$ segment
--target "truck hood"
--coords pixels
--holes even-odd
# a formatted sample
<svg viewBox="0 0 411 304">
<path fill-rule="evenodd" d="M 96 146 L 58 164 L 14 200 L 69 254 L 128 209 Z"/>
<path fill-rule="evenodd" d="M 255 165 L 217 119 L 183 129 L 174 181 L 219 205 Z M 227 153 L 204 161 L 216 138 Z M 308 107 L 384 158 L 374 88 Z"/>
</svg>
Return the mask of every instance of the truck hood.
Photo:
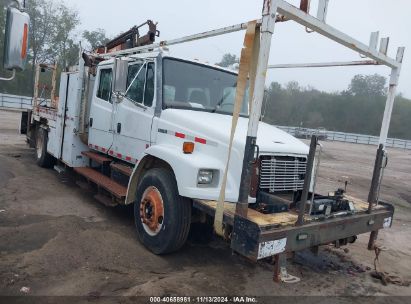
<svg viewBox="0 0 411 304">
<path fill-rule="evenodd" d="M 175 109 L 165 109 L 161 115 L 161 120 L 171 125 L 175 130 L 184 131 L 195 136 L 201 137 L 219 143 L 217 144 L 228 145 L 230 136 L 232 121 L 232 116 L 222 114 L 199 111 Z M 267 123 L 261 122 L 258 129 L 257 142 L 260 150 L 260 154 L 300 155 L 307 155 L 309 151 L 309 147 L 299 140 L 285 132 Z M 234 139 L 234 147 L 240 151 L 244 149 L 247 133 L 249 118 L 240 117 L 238 123 Z"/>
</svg>

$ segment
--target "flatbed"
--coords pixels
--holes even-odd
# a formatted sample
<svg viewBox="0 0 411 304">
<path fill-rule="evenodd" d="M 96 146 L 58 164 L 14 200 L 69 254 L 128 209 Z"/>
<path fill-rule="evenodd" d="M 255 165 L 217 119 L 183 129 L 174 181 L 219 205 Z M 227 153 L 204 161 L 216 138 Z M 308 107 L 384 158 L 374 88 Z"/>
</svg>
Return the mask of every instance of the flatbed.
<svg viewBox="0 0 411 304">
<path fill-rule="evenodd" d="M 290 252 L 333 243 L 338 246 L 335 242 L 340 240 L 345 242 L 348 240 L 355 241 L 356 235 L 391 227 L 394 208 L 391 204 L 381 202 L 373 208 L 373 212 L 368 214 L 368 202 L 348 196 L 344 196 L 353 203 L 355 211 L 351 212 L 343 212 L 339 214 L 333 214 L 329 217 L 304 215 L 304 225 L 296 225 L 298 213 L 294 211 L 270 214 L 261 213 L 249 207 L 246 218 L 235 214 L 236 205 L 226 202 L 224 206 L 224 213 L 223 224 L 233 227 L 231 238 L 231 245 L 234 250 L 252 260 L 256 260 L 268 257 L 284 252 Z M 217 201 L 194 200 L 194 207 L 212 216 L 216 215 Z"/>
</svg>

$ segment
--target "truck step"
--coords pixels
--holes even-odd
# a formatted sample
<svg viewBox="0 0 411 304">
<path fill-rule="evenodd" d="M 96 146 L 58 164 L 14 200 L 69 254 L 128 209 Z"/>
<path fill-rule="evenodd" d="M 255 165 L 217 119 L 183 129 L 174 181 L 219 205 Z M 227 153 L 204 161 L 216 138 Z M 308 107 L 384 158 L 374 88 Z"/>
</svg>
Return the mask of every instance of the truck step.
<svg viewBox="0 0 411 304">
<path fill-rule="evenodd" d="M 133 171 L 133 168 L 129 166 L 118 163 L 111 163 L 110 165 L 111 169 L 121 173 L 129 177 L 130 177 Z"/>
<path fill-rule="evenodd" d="M 90 151 L 83 151 L 82 154 L 90 159 L 91 159 L 100 164 L 105 165 L 111 162 L 113 160 L 109 158 L 104 156 L 104 155 Z"/>
<path fill-rule="evenodd" d="M 100 187 L 104 189 L 119 199 L 125 199 L 127 192 L 127 188 L 119 184 L 112 180 L 108 177 L 101 173 L 91 168 L 87 167 L 74 167 L 74 171 L 83 176 L 88 180 L 94 183 Z"/>
<path fill-rule="evenodd" d="M 66 171 L 64 167 L 60 165 L 55 165 L 54 168 L 55 172 L 56 170 L 58 174 L 64 174 Z"/>
</svg>

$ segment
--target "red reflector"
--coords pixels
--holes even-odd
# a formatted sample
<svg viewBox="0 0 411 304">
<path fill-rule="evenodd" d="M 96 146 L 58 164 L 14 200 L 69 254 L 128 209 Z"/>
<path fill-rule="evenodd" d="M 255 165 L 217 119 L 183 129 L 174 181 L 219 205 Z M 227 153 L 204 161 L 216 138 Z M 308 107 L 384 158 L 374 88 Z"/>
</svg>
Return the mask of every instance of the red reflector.
<svg viewBox="0 0 411 304">
<path fill-rule="evenodd" d="M 177 132 L 175 132 L 175 136 L 181 138 L 185 139 L 184 138 L 186 137 L 185 134 Z"/>
<path fill-rule="evenodd" d="M 126 161 L 131 161 L 131 157 L 127 156 L 126 159 Z"/>
<path fill-rule="evenodd" d="M 201 143 L 202 144 L 206 144 L 206 140 L 201 138 L 195 137 L 195 142 Z"/>
</svg>

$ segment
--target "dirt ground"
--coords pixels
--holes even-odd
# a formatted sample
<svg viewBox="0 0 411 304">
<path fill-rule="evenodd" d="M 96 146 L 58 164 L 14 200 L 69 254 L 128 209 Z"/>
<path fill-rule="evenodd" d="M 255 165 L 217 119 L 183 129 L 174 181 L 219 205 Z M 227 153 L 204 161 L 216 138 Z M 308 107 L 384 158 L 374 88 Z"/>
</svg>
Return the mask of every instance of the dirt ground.
<svg viewBox="0 0 411 304">
<path fill-rule="evenodd" d="M 34 162 L 34 151 L 25 144 L 25 138 L 17 134 L 18 114 L 0 111 L 0 295 L 22 295 L 21 287 L 29 287 L 28 295 L 80 295 L 89 296 L 152 295 L 156 296 L 171 295 L 195 296 L 202 295 L 240 295 L 257 296 L 280 295 L 320 295 L 325 296 L 346 295 L 382 295 L 411 296 L 411 288 L 392 285 L 384 286 L 370 275 L 373 265 L 374 253 L 366 249 L 368 235 L 361 235 L 355 243 L 343 248 L 323 247 L 317 257 L 308 251 L 300 253 L 288 264 L 288 272 L 301 278 L 301 282 L 294 284 L 277 284 L 272 281 L 273 266 L 265 261 L 254 264 L 232 253 L 228 244 L 217 238 L 205 245 L 194 236 L 179 253 L 163 256 L 153 255 L 138 242 L 133 224 L 132 209 L 105 207 L 93 199 L 91 195 L 76 186 L 71 179 L 52 170 L 40 169 Z M 389 153 L 388 167 L 385 171 L 381 195 L 382 199 L 393 203 L 396 208 L 395 219 L 392 228 L 381 231 L 378 242 L 389 249 L 381 254 L 381 264 L 384 270 L 405 280 L 411 280 L 411 150 L 391 149 Z M 324 192 L 342 187 L 348 176 L 350 182 L 348 189 L 349 194 L 365 199 L 368 193 L 376 147 L 332 142 L 325 142 L 318 186 Z"/>
</svg>

